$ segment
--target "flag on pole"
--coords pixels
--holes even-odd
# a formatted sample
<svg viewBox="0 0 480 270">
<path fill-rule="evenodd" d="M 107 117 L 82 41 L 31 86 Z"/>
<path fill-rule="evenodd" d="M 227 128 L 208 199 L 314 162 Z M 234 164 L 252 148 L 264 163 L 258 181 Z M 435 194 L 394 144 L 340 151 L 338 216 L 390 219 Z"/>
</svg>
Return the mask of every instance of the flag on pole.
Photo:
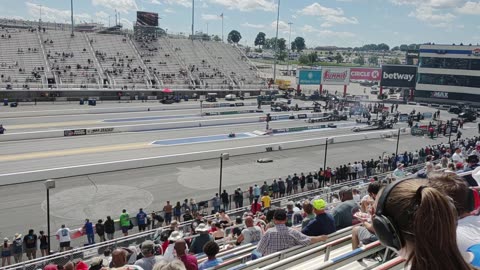
<svg viewBox="0 0 480 270">
<path fill-rule="evenodd" d="M 222 13 L 218 16 L 221 17 L 223 19 L 224 18 L 224 14 Z"/>
</svg>

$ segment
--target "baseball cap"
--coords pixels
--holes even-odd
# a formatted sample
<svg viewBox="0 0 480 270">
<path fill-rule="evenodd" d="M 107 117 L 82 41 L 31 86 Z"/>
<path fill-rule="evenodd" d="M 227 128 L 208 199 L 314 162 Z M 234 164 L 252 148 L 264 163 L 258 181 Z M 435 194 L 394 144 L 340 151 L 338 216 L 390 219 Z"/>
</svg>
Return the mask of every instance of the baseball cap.
<svg viewBox="0 0 480 270">
<path fill-rule="evenodd" d="M 314 208 L 314 209 L 319 210 L 324 210 L 326 207 L 327 203 L 322 199 L 314 199 L 311 203 Z"/>
</svg>

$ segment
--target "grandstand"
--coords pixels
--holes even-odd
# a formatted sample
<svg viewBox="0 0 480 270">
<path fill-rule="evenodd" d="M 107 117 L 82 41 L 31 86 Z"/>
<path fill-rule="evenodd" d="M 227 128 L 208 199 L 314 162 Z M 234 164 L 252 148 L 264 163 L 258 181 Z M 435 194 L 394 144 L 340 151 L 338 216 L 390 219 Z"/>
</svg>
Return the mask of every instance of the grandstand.
<svg viewBox="0 0 480 270">
<path fill-rule="evenodd" d="M 256 69 L 238 47 L 220 42 L 192 40 L 176 35 L 156 37 L 134 37 L 128 33 L 109 32 L 102 28 L 97 31 L 77 32 L 71 37 L 70 29 L 64 25 L 46 24 L 39 27 L 26 21 L 1 20 L 0 39 L 0 89 L 19 90 L 25 89 L 38 90 L 56 89 L 87 90 L 109 89 L 116 90 L 135 90 L 158 89 L 165 86 L 174 89 L 244 90 L 258 90 L 265 87 L 264 79 L 260 78 Z"/>
<path fill-rule="evenodd" d="M 29 87 L 43 87 L 46 83 L 46 79 L 48 75 L 48 70 L 45 64 L 44 54 L 40 44 L 38 32 L 24 29 L 12 29 L 2 28 L 0 31 L 0 82 L 3 89 L 12 89 L 14 88 L 25 89 Z"/>
</svg>

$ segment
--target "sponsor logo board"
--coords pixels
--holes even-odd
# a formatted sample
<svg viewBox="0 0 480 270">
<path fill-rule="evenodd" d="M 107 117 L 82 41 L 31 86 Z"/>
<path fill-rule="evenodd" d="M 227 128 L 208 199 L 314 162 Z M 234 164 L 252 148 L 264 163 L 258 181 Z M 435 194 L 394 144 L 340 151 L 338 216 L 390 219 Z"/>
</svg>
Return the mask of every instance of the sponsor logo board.
<svg viewBox="0 0 480 270">
<path fill-rule="evenodd" d="M 322 76 L 322 71 L 320 70 L 301 70 L 299 71 L 298 82 L 296 82 L 300 85 L 320 85 Z"/>
<path fill-rule="evenodd" d="M 449 98 L 448 94 L 450 93 L 446 92 L 442 92 L 436 91 L 438 92 L 431 92 L 431 98 L 449 99 L 447 98 Z"/>
<path fill-rule="evenodd" d="M 322 85 L 347 85 L 349 84 L 350 76 L 350 70 L 347 68 L 337 68 L 323 67 L 322 70 Z"/>
<path fill-rule="evenodd" d="M 361 68 L 351 68 L 350 71 L 350 81 L 355 80 L 360 81 L 358 80 L 373 81 L 380 81 L 381 79 L 381 69 Z"/>
<path fill-rule="evenodd" d="M 382 71 L 381 86 L 386 87 L 395 87 L 414 88 L 416 85 L 417 70 L 417 66 L 403 65 L 382 65 Z"/>
<path fill-rule="evenodd" d="M 76 130 L 64 130 L 64 136 L 80 136 L 87 135 L 87 133 L 86 129 L 78 129 Z"/>
</svg>

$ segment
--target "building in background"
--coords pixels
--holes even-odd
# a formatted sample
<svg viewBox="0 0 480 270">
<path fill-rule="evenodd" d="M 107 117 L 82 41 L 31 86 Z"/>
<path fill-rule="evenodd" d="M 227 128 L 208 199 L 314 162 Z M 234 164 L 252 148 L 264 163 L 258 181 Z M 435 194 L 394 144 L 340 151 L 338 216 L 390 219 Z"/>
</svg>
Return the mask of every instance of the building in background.
<svg viewBox="0 0 480 270">
<path fill-rule="evenodd" d="M 444 103 L 469 103 L 475 105 L 480 105 L 480 46 L 450 45 L 422 45 L 420 48 L 420 55 L 416 89 L 415 94 L 415 100 L 421 102 Z"/>
</svg>

